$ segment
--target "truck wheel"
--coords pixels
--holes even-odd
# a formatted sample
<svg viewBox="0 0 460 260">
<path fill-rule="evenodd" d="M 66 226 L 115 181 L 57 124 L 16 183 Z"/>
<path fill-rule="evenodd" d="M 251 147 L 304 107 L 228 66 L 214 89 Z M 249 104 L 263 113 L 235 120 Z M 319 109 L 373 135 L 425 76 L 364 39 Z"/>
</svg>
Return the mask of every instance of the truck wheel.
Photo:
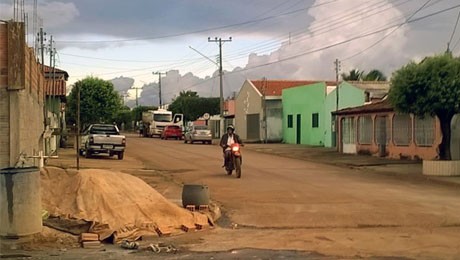
<svg viewBox="0 0 460 260">
<path fill-rule="evenodd" d="M 117 154 L 118 160 L 122 160 L 124 156 L 124 152 L 120 152 Z"/>
</svg>

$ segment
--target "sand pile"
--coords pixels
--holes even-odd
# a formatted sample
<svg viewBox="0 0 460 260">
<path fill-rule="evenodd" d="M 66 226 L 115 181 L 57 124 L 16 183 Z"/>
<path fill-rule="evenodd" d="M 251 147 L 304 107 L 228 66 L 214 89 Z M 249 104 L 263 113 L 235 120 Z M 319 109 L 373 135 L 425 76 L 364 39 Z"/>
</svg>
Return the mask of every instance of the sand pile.
<svg viewBox="0 0 460 260">
<path fill-rule="evenodd" d="M 100 234 L 101 240 L 108 238 L 113 234 L 116 241 L 126 238 L 136 239 L 145 234 L 156 234 L 155 227 L 170 227 L 179 232 L 182 225 L 193 225 L 197 223 L 207 223 L 208 217 L 199 213 L 186 210 L 167 200 L 153 188 L 137 177 L 119 172 L 96 169 L 80 170 L 79 172 L 52 167 L 46 167 L 41 172 L 42 207 L 50 213 L 51 220 L 58 218 L 60 225 L 59 229 L 66 230 L 66 225 L 69 230 L 88 229 L 87 231 Z"/>
</svg>

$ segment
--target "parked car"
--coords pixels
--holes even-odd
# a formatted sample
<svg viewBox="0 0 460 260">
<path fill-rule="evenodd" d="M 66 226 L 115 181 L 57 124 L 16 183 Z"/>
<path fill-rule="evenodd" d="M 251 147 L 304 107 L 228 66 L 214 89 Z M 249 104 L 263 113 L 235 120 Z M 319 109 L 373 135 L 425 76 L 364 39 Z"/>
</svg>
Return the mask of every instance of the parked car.
<svg viewBox="0 0 460 260">
<path fill-rule="evenodd" d="M 184 136 L 184 143 L 190 142 L 192 144 L 195 142 L 199 142 L 211 144 L 212 142 L 212 136 L 211 131 L 208 126 L 204 125 L 193 125 L 189 127 Z"/>
<path fill-rule="evenodd" d="M 161 139 L 175 138 L 177 140 L 181 140 L 183 136 L 182 130 L 180 126 L 176 125 L 167 125 L 169 126 L 165 126 L 161 135 Z"/>
<path fill-rule="evenodd" d="M 124 156 L 124 152 L 126 144 L 126 140 L 125 136 L 121 135 L 117 126 L 109 124 L 92 124 L 84 131 L 82 137 L 80 147 L 80 155 L 85 155 L 86 159 L 90 157 L 94 154 L 106 153 L 110 156 L 117 155 L 118 159 L 122 160 Z"/>
</svg>

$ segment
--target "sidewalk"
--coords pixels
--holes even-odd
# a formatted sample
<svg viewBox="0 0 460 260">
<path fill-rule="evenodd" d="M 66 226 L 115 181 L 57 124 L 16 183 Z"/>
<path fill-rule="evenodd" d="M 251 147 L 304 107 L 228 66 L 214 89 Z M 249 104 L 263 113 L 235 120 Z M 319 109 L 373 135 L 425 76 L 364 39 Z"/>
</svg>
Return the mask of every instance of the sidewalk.
<svg viewBox="0 0 460 260">
<path fill-rule="evenodd" d="M 369 172 L 399 177 L 400 178 L 433 182 L 460 187 L 460 176 L 451 177 L 427 176 L 422 174 L 422 162 L 420 161 L 391 159 L 365 155 L 354 155 L 338 153 L 334 148 L 314 147 L 305 145 L 283 144 L 245 144 L 245 148 L 255 151 L 264 153 L 273 154 L 280 156 L 309 161 L 319 163 L 362 170 Z"/>
</svg>

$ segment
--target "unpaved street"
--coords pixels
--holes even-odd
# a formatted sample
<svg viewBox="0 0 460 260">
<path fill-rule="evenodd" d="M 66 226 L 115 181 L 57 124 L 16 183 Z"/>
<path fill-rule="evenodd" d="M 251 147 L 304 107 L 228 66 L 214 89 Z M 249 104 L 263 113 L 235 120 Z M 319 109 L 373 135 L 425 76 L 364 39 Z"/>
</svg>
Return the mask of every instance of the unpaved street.
<svg viewBox="0 0 460 260">
<path fill-rule="evenodd" d="M 222 163 L 221 149 L 217 145 L 185 144 L 180 141 L 140 138 L 133 135 L 128 138 L 128 146 L 125 160 L 107 159 L 82 159 L 82 167 L 111 168 L 136 175 L 144 179 L 170 199 L 180 202 L 181 183 L 195 183 L 209 185 L 211 199 L 219 204 L 225 214 L 218 227 L 210 231 L 174 238 L 192 251 L 218 251 L 242 248 L 284 249 L 314 252 L 327 256 L 351 258 L 360 257 L 404 257 L 416 259 L 456 259 L 460 257 L 460 191 L 457 187 L 403 180 L 389 176 L 374 174 L 301 160 L 260 153 L 251 149 L 250 143 L 243 150 L 243 169 L 242 180 L 226 175 L 221 167 Z"/>
</svg>

